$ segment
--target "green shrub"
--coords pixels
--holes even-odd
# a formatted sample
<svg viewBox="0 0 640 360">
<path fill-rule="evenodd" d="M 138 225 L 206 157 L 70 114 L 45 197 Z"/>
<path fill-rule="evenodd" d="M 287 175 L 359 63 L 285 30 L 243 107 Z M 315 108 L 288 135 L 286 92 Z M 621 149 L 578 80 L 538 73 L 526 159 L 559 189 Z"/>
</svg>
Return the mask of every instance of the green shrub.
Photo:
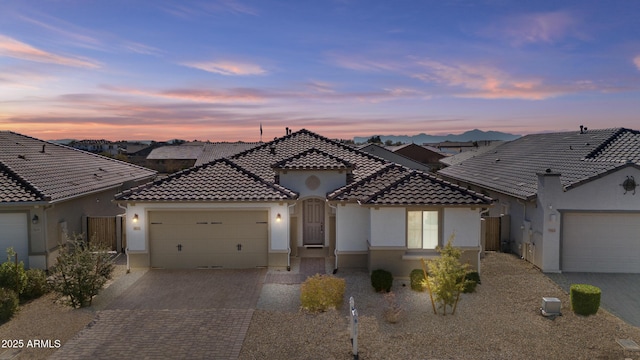
<svg viewBox="0 0 640 360">
<path fill-rule="evenodd" d="M 94 241 L 87 243 L 83 241 L 82 236 L 76 235 L 74 238 L 61 245 L 61 249 L 56 264 L 52 270 L 52 275 L 49 277 L 48 282 L 52 290 L 64 296 L 68 296 L 68 301 L 71 306 L 77 308 L 91 305 L 92 298 L 101 290 L 107 280 L 111 278 L 114 267 L 114 264 L 106 250 L 97 246 Z"/>
<path fill-rule="evenodd" d="M 570 301 L 572 310 L 576 313 L 582 315 L 589 315 L 596 314 L 600 304 L 601 292 L 600 288 L 591 285 L 583 284 L 572 284 L 570 288 Z"/>
<path fill-rule="evenodd" d="M 463 293 L 471 293 L 475 292 L 477 285 L 481 283 L 479 273 L 475 271 L 466 272 L 464 284 Z"/>
<path fill-rule="evenodd" d="M 415 269 L 411 271 L 410 276 L 410 283 L 411 289 L 417 291 L 421 292 L 425 291 L 426 287 L 426 283 L 424 275 L 424 271 L 421 269 Z"/>
<path fill-rule="evenodd" d="M 21 260 L 16 266 L 15 259 L 15 251 L 11 247 L 6 250 L 8 260 L 0 265 L 0 287 L 2 287 L 13 290 L 18 295 L 22 293 L 27 283 L 27 275 L 26 275 L 23 262 Z"/>
<path fill-rule="evenodd" d="M 377 292 L 389 292 L 391 289 L 393 281 L 393 275 L 388 271 L 381 269 L 377 269 L 372 272 L 371 277 L 371 283 L 374 288 Z"/>
<path fill-rule="evenodd" d="M 26 271 L 27 280 L 27 284 L 19 298 L 22 300 L 29 300 L 38 298 L 48 292 L 48 286 L 45 272 L 40 269 L 30 269 Z"/>
<path fill-rule="evenodd" d="M 13 316 L 18 309 L 19 301 L 16 292 L 10 289 L 0 288 L 0 323 L 6 322 L 8 320 Z"/>
<path fill-rule="evenodd" d="M 304 309 L 315 312 L 320 312 L 337 308 L 342 304 L 346 286 L 346 280 L 330 275 L 323 275 L 317 274 L 308 278 L 301 284 L 301 304 Z"/>
</svg>

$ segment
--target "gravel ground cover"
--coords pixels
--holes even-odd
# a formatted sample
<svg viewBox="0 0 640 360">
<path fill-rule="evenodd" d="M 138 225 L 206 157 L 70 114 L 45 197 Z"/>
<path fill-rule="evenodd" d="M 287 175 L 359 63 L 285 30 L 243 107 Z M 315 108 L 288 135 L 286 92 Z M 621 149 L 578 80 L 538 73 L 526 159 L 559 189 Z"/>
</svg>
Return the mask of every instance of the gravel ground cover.
<svg viewBox="0 0 640 360">
<path fill-rule="evenodd" d="M 93 306 L 80 309 L 74 309 L 61 303 L 55 294 L 49 293 L 40 298 L 21 305 L 17 314 L 8 322 L 0 325 L 0 340 L 23 340 L 24 346 L 20 348 L 9 349 L 0 347 L 0 360 L 9 359 L 28 359 L 33 360 L 46 359 L 56 351 L 55 343 L 56 339 L 62 345 L 72 338 L 94 320 L 96 310 L 109 299 L 117 293 L 111 286 L 116 280 L 126 273 L 126 268 L 123 256 L 117 258 L 112 280 L 108 281 L 100 295 L 94 299 Z M 27 347 L 28 340 L 50 340 L 49 345 L 42 347 Z M 136 278 L 139 274 L 128 274 Z"/>
<path fill-rule="evenodd" d="M 240 359 L 352 359 L 348 328 L 348 297 L 353 296 L 360 316 L 358 341 L 360 359 L 640 359 L 640 352 L 625 351 L 615 339 L 631 339 L 640 343 L 640 329 L 626 323 L 602 309 L 595 315 L 587 317 L 574 314 L 569 308 L 569 297 L 561 288 L 529 263 L 509 254 L 488 253 L 482 261 L 481 283 L 474 294 L 463 294 L 454 315 L 433 314 L 428 294 L 412 291 L 407 282 L 394 281 L 393 291 L 404 311 L 399 322 L 392 324 L 384 321 L 383 312 L 386 305 L 382 295 L 373 291 L 367 272 L 340 270 L 336 275 L 345 278 L 347 282 L 345 301 L 341 308 L 318 314 L 310 314 L 299 309 L 299 285 L 268 284 L 264 287 L 241 351 Z M 542 297 L 557 297 L 562 301 L 563 315 L 554 319 L 543 317 L 539 312 Z"/>
<path fill-rule="evenodd" d="M 299 291 L 300 285 L 265 284 L 242 348 L 240 359 L 353 359 L 348 329 L 348 297 L 353 295 L 360 317 L 358 342 L 360 359 L 630 359 L 640 359 L 640 352 L 624 351 L 615 339 L 632 339 L 640 344 L 640 328 L 631 326 L 602 309 L 595 315 L 587 317 L 576 315 L 570 311 L 568 295 L 556 284 L 530 264 L 509 254 L 489 253 L 482 261 L 482 283 L 474 294 L 463 294 L 455 315 L 433 315 L 427 293 L 412 292 L 407 282 L 394 281 L 393 290 L 404 311 L 398 323 L 391 324 L 384 321 L 383 312 L 386 304 L 382 295 L 374 292 L 367 272 L 340 269 L 336 275 L 345 278 L 348 287 L 342 308 L 318 314 L 311 314 L 300 310 Z M 11 321 L 0 326 L 0 339 L 43 339 L 60 340 L 62 345 L 93 321 L 96 310 L 100 310 L 108 302 L 95 299 L 94 307 L 85 309 L 72 309 L 55 302 L 55 297 L 50 294 L 22 306 L 20 311 Z M 19 352 L 0 349 L 0 359 L 47 359 L 56 349 L 23 349 Z M 542 296 L 558 297 L 562 302 L 564 315 L 551 320 L 540 315 L 539 309 Z M 124 273 L 124 266 L 116 269 L 116 278 Z M 108 287 L 102 295 L 110 293 Z"/>
</svg>

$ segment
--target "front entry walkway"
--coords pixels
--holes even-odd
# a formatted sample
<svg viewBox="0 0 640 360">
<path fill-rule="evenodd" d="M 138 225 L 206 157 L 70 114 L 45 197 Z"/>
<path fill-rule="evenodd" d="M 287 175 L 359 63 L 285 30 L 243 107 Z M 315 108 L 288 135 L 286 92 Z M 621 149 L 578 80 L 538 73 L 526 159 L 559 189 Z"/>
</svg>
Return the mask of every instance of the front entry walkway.
<svg viewBox="0 0 640 360">
<path fill-rule="evenodd" d="M 129 358 L 150 359 L 234 359 L 238 356 L 260 294 L 266 269 L 236 270 L 210 270 L 150 270 L 109 305 L 106 310 L 98 311 L 95 321 L 57 351 L 50 359 L 125 359 Z"/>
<path fill-rule="evenodd" d="M 569 294 L 571 284 L 588 284 L 601 288 L 601 306 L 608 311 L 632 325 L 640 328 L 640 274 L 593 273 L 577 273 L 565 272 L 567 273 L 549 274 L 545 274 L 563 288 Z M 567 308 L 571 304 L 566 304 Z"/>
</svg>

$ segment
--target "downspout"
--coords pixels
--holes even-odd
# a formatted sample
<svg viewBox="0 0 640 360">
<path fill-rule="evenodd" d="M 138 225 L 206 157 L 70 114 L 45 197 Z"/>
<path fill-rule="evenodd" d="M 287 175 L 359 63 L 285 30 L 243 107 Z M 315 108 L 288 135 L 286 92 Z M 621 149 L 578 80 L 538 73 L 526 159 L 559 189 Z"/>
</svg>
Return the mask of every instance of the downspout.
<svg viewBox="0 0 640 360">
<path fill-rule="evenodd" d="M 289 225 L 287 229 L 288 237 L 289 242 L 288 240 L 287 252 L 288 250 L 287 257 L 287 271 L 291 271 L 291 260 L 290 262 L 291 256 L 290 237 L 290 230 L 291 228 L 289 222 L 291 221 L 290 212 L 290 208 L 296 205 L 296 203 L 292 203 L 294 204 L 288 205 L 288 223 Z"/>
<path fill-rule="evenodd" d="M 338 270 L 338 257 L 337 244 L 337 240 L 336 243 L 336 247 L 334 250 L 335 265 L 334 266 L 333 274 L 336 274 Z M 326 201 L 328 206 L 336 211 L 337 214 L 337 206 L 332 206 L 327 199 Z"/>
<path fill-rule="evenodd" d="M 129 247 L 125 248 L 126 262 L 126 272 L 127 274 L 130 273 L 130 262 L 129 257 L 128 248 Z M 120 203 L 117 203 L 117 206 L 122 209 L 126 211 L 125 212 L 124 214 L 120 214 L 120 216 L 124 216 L 126 220 L 127 208 L 122 206 Z M 125 225 L 126 223 L 126 221 L 125 220 Z"/>
</svg>

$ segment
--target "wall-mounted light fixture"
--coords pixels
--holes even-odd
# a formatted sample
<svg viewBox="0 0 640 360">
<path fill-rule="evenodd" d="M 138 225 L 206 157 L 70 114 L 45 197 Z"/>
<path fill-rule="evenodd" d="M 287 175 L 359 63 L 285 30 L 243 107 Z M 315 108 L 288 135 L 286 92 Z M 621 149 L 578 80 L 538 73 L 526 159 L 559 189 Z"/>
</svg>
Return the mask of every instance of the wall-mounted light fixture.
<svg viewBox="0 0 640 360">
<path fill-rule="evenodd" d="M 276 217 L 276 221 L 279 222 L 281 221 L 281 215 L 279 212 Z"/>
<path fill-rule="evenodd" d="M 32 220 L 32 224 L 38 224 L 39 220 L 39 219 L 38 215 L 33 214 L 35 215 L 33 216 L 31 222 Z"/>
<path fill-rule="evenodd" d="M 134 214 L 133 218 L 133 222 L 136 223 L 138 222 L 139 218 L 138 214 Z"/>
</svg>

